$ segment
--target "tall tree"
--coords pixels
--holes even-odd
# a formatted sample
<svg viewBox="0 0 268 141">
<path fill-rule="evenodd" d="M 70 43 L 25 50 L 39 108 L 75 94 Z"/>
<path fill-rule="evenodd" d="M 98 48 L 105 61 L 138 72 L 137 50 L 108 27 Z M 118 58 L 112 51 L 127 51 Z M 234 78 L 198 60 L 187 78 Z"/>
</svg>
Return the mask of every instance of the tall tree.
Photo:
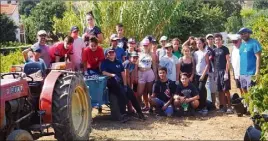
<svg viewBox="0 0 268 141">
<path fill-rule="evenodd" d="M 65 3 L 62 1 L 48 0 L 44 0 L 37 4 L 34 8 L 33 7 L 30 14 L 28 17 L 24 16 L 23 18 L 23 22 L 26 27 L 26 33 L 28 41 L 33 42 L 36 40 L 36 35 L 37 31 L 42 29 L 48 31 L 53 31 L 53 26 L 54 22 L 53 21 L 53 17 L 55 16 L 58 18 L 62 18 L 66 8 Z"/>
<path fill-rule="evenodd" d="M 1 32 L 0 37 L 0 43 L 2 43 L 10 41 L 15 41 L 16 39 L 16 33 L 15 35 L 17 27 L 12 19 L 11 19 L 5 14 L 1 14 L 0 12 L 0 34 Z"/>
</svg>

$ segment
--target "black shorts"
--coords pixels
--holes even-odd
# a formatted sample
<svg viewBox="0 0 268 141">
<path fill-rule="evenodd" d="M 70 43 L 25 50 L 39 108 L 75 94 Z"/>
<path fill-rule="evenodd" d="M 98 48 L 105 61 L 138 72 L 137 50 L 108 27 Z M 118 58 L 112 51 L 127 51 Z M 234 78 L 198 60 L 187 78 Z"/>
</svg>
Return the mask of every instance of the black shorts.
<svg viewBox="0 0 268 141">
<path fill-rule="evenodd" d="M 220 91 L 218 92 L 227 91 L 231 89 L 230 78 L 230 74 L 228 71 L 228 75 L 229 79 L 225 81 L 224 82 L 224 78 L 225 70 L 220 70 L 222 71 L 216 71 L 215 74 L 215 81 L 217 85 L 217 90 Z"/>
<path fill-rule="evenodd" d="M 236 86 L 237 88 L 241 88 L 241 84 L 239 79 L 235 79 Z"/>
</svg>

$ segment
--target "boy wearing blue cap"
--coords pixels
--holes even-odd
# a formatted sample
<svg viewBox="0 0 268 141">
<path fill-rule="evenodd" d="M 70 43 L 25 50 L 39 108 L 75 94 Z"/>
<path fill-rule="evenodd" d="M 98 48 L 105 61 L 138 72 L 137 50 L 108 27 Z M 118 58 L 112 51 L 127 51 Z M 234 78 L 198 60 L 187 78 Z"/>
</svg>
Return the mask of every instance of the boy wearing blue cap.
<svg viewBox="0 0 268 141">
<path fill-rule="evenodd" d="M 260 71 L 260 67 L 261 53 L 262 48 L 260 44 L 257 40 L 250 38 L 250 34 L 252 34 L 252 32 L 250 29 L 246 28 L 241 28 L 238 32 L 238 34 L 240 34 L 243 41 L 241 45 L 239 50 L 240 56 L 240 60 L 244 60 L 240 62 L 240 81 L 243 92 L 245 93 L 247 92 L 249 87 L 252 86 L 252 76 L 258 76 Z"/>
</svg>

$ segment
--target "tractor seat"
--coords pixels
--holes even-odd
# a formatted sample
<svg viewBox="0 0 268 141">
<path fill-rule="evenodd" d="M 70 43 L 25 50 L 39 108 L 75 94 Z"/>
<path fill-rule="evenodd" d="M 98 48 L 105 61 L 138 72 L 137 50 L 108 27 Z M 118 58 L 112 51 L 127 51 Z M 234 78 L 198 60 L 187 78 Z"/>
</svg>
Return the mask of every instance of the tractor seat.
<svg viewBox="0 0 268 141">
<path fill-rule="evenodd" d="M 32 77 L 33 78 L 33 82 L 31 79 L 29 82 L 27 78 L 27 81 L 32 95 L 40 95 L 42 89 L 43 83 L 43 77 L 45 76 L 45 72 L 41 64 L 37 62 L 29 62 L 31 63 L 26 63 L 24 67 L 24 73 L 28 76 Z"/>
</svg>

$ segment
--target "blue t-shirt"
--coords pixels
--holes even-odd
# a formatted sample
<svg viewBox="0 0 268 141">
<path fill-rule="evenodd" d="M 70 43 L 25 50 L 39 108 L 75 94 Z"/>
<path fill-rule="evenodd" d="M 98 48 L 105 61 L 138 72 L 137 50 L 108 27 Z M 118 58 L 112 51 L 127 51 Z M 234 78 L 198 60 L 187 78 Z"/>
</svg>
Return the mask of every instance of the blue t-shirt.
<svg viewBox="0 0 268 141">
<path fill-rule="evenodd" d="M 260 43 L 256 40 L 254 39 L 250 39 L 246 42 L 243 41 L 241 45 L 239 50 L 240 54 L 240 75 L 254 75 L 256 71 L 256 58 L 255 54 L 261 51 L 262 50 L 261 47 Z"/>
<path fill-rule="evenodd" d="M 116 59 L 120 61 L 122 64 L 123 60 L 123 56 L 126 56 L 126 54 L 123 48 L 117 47 L 115 48 L 116 58 Z M 113 47 L 109 47 L 111 48 L 107 48 L 104 53 L 106 57 L 107 54 L 107 51 Z"/>
<path fill-rule="evenodd" d="M 114 74 L 121 79 L 122 79 L 121 72 L 125 71 L 124 70 L 124 68 L 122 64 L 119 60 L 110 61 L 109 59 L 105 59 L 101 64 L 101 71 L 106 71 L 106 72 Z"/>
</svg>

